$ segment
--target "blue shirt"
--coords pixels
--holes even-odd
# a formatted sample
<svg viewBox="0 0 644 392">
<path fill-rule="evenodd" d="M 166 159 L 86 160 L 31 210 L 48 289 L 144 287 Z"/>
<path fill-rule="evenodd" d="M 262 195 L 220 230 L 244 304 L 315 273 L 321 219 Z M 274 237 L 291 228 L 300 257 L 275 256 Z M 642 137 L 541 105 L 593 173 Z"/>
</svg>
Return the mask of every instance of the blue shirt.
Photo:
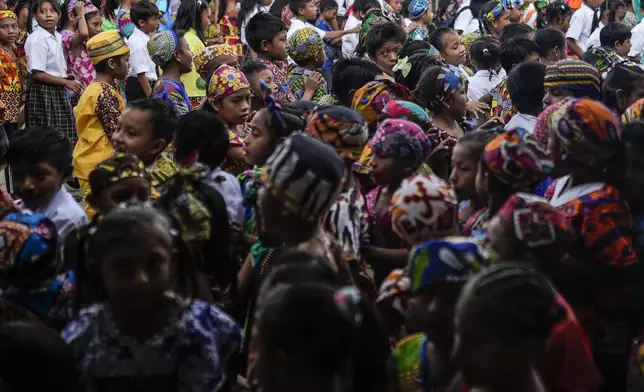
<svg viewBox="0 0 644 392">
<path fill-rule="evenodd" d="M 326 60 L 322 68 L 324 70 L 331 69 L 335 59 L 340 58 L 342 49 L 341 44 L 337 45 L 333 45 L 325 39 L 325 48 Z M 321 18 L 316 21 L 316 27 L 324 31 L 333 31 L 332 25 Z"/>
</svg>

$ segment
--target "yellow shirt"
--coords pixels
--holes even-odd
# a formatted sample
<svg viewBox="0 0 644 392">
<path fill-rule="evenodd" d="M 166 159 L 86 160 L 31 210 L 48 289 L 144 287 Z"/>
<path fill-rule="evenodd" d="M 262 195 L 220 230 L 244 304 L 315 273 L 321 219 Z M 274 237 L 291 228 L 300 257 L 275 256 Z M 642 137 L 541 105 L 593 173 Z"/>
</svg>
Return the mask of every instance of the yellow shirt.
<svg viewBox="0 0 644 392">
<path fill-rule="evenodd" d="M 181 75 L 181 81 L 184 85 L 188 96 L 191 98 L 203 98 L 206 94 L 206 90 L 198 87 L 197 83 L 200 77 L 193 64 L 191 73 Z M 185 32 L 184 36 L 192 53 L 196 54 L 206 47 L 198 36 L 196 32 L 192 27 Z"/>
<path fill-rule="evenodd" d="M 84 91 L 74 111 L 79 139 L 73 151 L 73 175 L 82 180 L 88 180 L 90 174 L 100 163 L 114 154 L 114 150 L 111 140 L 112 134 L 117 130 L 120 117 L 124 109 L 124 104 L 117 90 L 109 84 L 94 81 Z"/>
</svg>

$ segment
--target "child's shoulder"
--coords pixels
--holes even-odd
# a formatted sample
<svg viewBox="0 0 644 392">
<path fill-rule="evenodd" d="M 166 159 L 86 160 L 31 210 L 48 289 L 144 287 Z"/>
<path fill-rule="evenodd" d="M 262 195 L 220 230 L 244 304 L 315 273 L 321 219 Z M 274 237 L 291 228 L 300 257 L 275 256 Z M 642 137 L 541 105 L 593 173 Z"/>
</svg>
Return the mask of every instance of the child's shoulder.
<svg viewBox="0 0 644 392">
<path fill-rule="evenodd" d="M 66 343 L 70 344 L 86 335 L 92 328 L 101 316 L 104 310 L 104 306 L 101 304 L 96 304 L 80 310 L 79 314 L 63 329 L 61 336 Z"/>
<path fill-rule="evenodd" d="M 190 305 L 184 314 L 181 322 L 180 329 L 184 331 L 187 336 L 191 336 L 199 340 L 214 342 L 217 346 L 230 345 L 238 347 L 241 342 L 241 329 L 233 319 L 226 313 L 216 306 L 207 302 L 196 299 Z"/>
</svg>

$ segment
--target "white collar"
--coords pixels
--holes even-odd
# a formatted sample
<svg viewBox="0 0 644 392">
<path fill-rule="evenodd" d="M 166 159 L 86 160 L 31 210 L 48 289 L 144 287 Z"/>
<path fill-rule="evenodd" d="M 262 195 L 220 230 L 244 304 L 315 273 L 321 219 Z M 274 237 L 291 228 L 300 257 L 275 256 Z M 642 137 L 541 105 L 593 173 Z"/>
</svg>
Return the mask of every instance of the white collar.
<svg viewBox="0 0 644 392">
<path fill-rule="evenodd" d="M 568 187 L 571 177 L 568 175 L 558 179 L 556 182 L 554 191 L 550 203 L 555 207 L 560 207 L 571 201 L 579 198 L 601 189 L 606 185 L 603 183 L 591 183 L 569 187 Z"/>
</svg>

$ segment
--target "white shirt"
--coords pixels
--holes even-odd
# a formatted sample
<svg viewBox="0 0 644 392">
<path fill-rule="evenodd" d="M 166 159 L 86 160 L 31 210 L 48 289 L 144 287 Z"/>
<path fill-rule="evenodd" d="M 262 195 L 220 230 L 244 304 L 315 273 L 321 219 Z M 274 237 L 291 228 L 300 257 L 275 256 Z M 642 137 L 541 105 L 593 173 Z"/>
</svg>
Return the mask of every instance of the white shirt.
<svg viewBox="0 0 644 392">
<path fill-rule="evenodd" d="M 631 30 L 632 37 L 631 38 L 631 48 L 629 52 L 628 56 L 633 57 L 641 56 L 644 49 L 644 18 Z"/>
<path fill-rule="evenodd" d="M 587 42 L 587 46 L 588 48 L 599 47 L 601 46 L 600 37 L 600 33 L 604 26 L 600 21 L 600 23 L 597 29 L 592 33 Z"/>
<path fill-rule="evenodd" d="M 577 44 L 584 53 L 588 48 L 588 41 L 591 35 L 591 30 L 594 16 L 596 11 L 592 9 L 584 3 L 582 3 L 581 7 L 573 14 L 570 23 L 569 29 L 566 36 L 569 38 L 574 39 Z"/>
<path fill-rule="evenodd" d="M 474 18 L 472 11 L 469 8 L 463 11 L 460 11 L 464 8 L 470 6 L 470 0 L 464 0 L 460 6 L 457 11 L 458 16 L 454 23 L 454 30 L 459 30 L 463 32 L 463 34 L 474 33 L 479 30 L 479 26 L 478 19 Z"/>
<path fill-rule="evenodd" d="M 139 73 L 144 73 L 149 80 L 153 81 L 157 80 L 156 67 L 150 56 L 147 48 L 147 44 L 150 38 L 149 36 L 138 28 L 134 28 L 133 33 L 127 41 L 127 45 L 130 49 L 130 53 L 128 77 L 137 77 Z"/>
<path fill-rule="evenodd" d="M 292 18 L 291 21 L 291 25 L 287 33 L 287 39 L 289 39 L 296 31 L 301 29 L 304 28 L 313 28 L 318 34 L 321 38 L 324 38 L 326 33 L 325 31 L 318 28 L 307 22 L 304 22 L 296 18 Z"/>
<path fill-rule="evenodd" d="M 338 6 L 338 10 L 337 15 L 340 16 L 345 16 L 347 9 L 349 9 L 353 4 L 354 0 L 336 0 L 336 2 Z"/>
<path fill-rule="evenodd" d="M 347 34 L 342 37 L 342 53 L 345 58 L 351 58 L 355 56 L 355 51 L 359 43 L 359 37 L 357 33 L 353 33 L 351 34 Z M 348 18 L 345 24 L 344 30 L 350 30 L 354 28 L 360 24 L 360 20 L 353 15 L 353 12 Z"/>
<path fill-rule="evenodd" d="M 219 192 L 226 203 L 226 207 L 228 214 L 229 222 L 243 223 L 243 198 L 239 182 L 236 177 L 220 168 L 216 168 L 208 174 L 205 182 Z"/>
<path fill-rule="evenodd" d="M 245 32 L 246 26 L 252 17 L 259 13 L 260 11 L 263 12 L 269 12 L 270 8 L 274 2 L 274 0 L 273 0 L 270 5 L 266 6 L 262 6 L 256 5 L 254 9 L 247 15 L 241 26 L 241 38 L 242 42 L 246 45 L 248 45 L 246 39 Z"/>
<path fill-rule="evenodd" d="M 41 213 L 51 220 L 56 227 L 58 235 L 58 243 L 62 244 L 69 233 L 79 227 L 88 223 L 87 217 L 84 211 L 69 192 L 68 192 L 63 185 L 46 207 L 35 211 Z"/>
<path fill-rule="evenodd" d="M 53 76 L 60 78 L 67 78 L 67 67 L 62 44 L 62 37 L 57 31 L 52 35 L 50 32 L 38 25 L 27 38 L 25 44 L 25 51 L 27 58 L 27 69 L 30 74 L 35 70 L 45 72 Z"/>
<path fill-rule="evenodd" d="M 526 24 L 531 27 L 535 28 L 536 26 L 536 22 L 538 14 L 538 13 L 535 8 L 534 3 L 530 3 L 527 9 L 525 10 L 523 23 Z M 527 19 L 525 18 L 528 17 Z"/>
<path fill-rule="evenodd" d="M 531 135 L 534 130 L 537 118 L 536 116 L 530 115 L 528 114 L 516 113 L 504 127 L 504 130 L 508 131 L 509 130 L 520 128 L 526 129 Z"/>
<path fill-rule="evenodd" d="M 491 89 L 492 89 L 498 85 L 502 79 L 502 76 L 498 73 L 493 73 L 490 79 L 490 72 L 487 70 L 479 70 L 472 76 L 468 78 L 467 97 L 471 99 L 476 101 L 485 95 L 489 93 Z"/>
</svg>

